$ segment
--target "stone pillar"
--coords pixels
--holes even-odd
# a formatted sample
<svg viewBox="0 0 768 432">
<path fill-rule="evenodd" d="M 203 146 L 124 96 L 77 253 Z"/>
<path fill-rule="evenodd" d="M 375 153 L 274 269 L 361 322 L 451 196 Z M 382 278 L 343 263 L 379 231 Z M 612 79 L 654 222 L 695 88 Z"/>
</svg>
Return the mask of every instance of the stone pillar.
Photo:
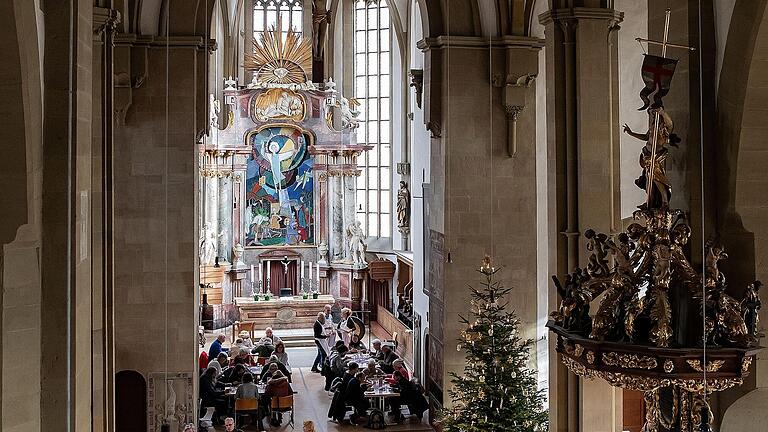
<svg viewBox="0 0 768 432">
<path fill-rule="evenodd" d="M 356 182 L 357 178 L 353 172 L 347 172 L 343 177 L 344 192 L 343 225 L 345 231 L 350 226 L 356 222 Z"/>
<path fill-rule="evenodd" d="M 43 0 L 39 6 L 44 12 L 43 91 L 44 108 L 42 129 L 45 143 L 42 154 L 42 232 L 39 258 L 41 265 L 41 318 L 40 345 L 58 347 L 52 355 L 43 355 L 39 365 L 41 394 L 39 411 L 17 412 L 3 409 L 3 424 L 8 416 L 19 415 L 30 422 L 9 429 L 66 430 L 92 430 L 92 379 L 94 334 L 91 327 L 92 307 L 102 306 L 92 304 L 91 199 L 93 194 L 92 171 L 95 161 L 92 154 L 93 82 L 93 2 L 81 0 Z M 34 330 L 16 336 L 33 338 L 30 343 L 35 342 Z M 19 386 L 34 385 L 16 377 Z M 40 427 L 32 427 L 37 420 L 30 417 L 40 417 Z M 3 387 L 13 385 L 6 375 Z M 29 315 L 35 314 L 36 307 L 29 307 Z M 5 321 L 5 325 L 10 327 L 19 323 Z"/>
<path fill-rule="evenodd" d="M 315 212 L 314 228 L 315 242 L 318 246 L 323 244 L 327 255 L 329 229 L 328 207 L 329 192 L 328 171 L 318 171 L 314 198 L 316 211 Z M 324 263 L 328 263 L 327 256 L 324 257 L 318 252 L 318 261 Z"/>
<path fill-rule="evenodd" d="M 331 204 L 330 227 L 330 257 L 331 261 L 341 261 L 345 260 L 347 255 L 344 240 L 344 228 L 343 197 L 343 184 L 342 177 L 338 174 L 330 176 L 330 198 Z"/>
<path fill-rule="evenodd" d="M 550 182 L 555 185 L 554 203 L 556 207 L 551 224 L 560 234 L 555 252 L 556 272 L 561 278 L 574 267 L 586 265 L 587 254 L 581 235 L 588 227 L 611 235 L 620 228 L 619 140 L 616 29 L 623 15 L 611 9 L 599 8 L 568 8 L 549 10 L 538 18 L 546 28 L 548 159 L 556 164 Z M 622 392 L 601 381 L 582 380 L 565 370 L 552 348 L 550 371 L 551 403 L 556 404 L 552 421 L 552 431 L 610 432 L 622 429 Z"/>
<path fill-rule="evenodd" d="M 204 213 L 203 218 L 204 222 L 203 226 L 208 225 L 210 229 L 217 233 L 219 232 L 219 210 L 219 182 L 217 176 L 209 172 L 205 172 L 200 180 L 203 182 L 204 195 Z M 201 265 L 206 265 L 210 263 L 201 263 Z M 206 152 L 206 156 L 210 155 Z M 202 226 L 201 228 L 201 235 L 202 233 Z"/>
<path fill-rule="evenodd" d="M 218 212 L 218 233 L 223 234 L 219 237 L 218 244 L 218 255 L 221 262 L 230 262 L 232 252 L 233 226 L 232 228 L 233 195 L 232 184 L 233 180 L 231 175 L 228 171 L 218 179 L 219 183 Z"/>
</svg>

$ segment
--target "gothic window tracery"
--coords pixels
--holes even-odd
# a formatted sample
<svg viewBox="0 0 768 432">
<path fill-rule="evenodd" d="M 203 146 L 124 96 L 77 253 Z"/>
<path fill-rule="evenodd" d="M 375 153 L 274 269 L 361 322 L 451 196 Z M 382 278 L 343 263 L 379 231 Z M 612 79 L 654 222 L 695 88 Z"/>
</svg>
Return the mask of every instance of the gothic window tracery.
<svg viewBox="0 0 768 432">
<path fill-rule="evenodd" d="M 371 144 L 374 148 L 358 159 L 358 165 L 363 173 L 357 183 L 357 218 L 361 223 L 368 237 L 391 237 L 392 212 L 391 177 L 392 136 L 391 129 L 391 80 L 390 17 L 387 1 L 356 0 L 354 4 L 354 96 L 360 103 L 360 127 L 357 134 L 359 143 Z"/>
<path fill-rule="evenodd" d="M 278 24 L 279 17 L 282 25 L 281 31 L 284 37 L 291 28 L 300 34 L 303 30 L 302 19 L 304 0 L 253 0 L 254 12 L 253 26 L 254 38 L 258 40 L 263 32 Z"/>
</svg>

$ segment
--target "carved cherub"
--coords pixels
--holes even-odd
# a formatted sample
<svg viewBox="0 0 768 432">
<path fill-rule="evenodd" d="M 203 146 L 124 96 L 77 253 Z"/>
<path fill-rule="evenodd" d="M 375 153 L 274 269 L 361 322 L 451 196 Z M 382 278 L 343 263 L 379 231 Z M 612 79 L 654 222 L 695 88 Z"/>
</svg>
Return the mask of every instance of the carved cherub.
<svg viewBox="0 0 768 432">
<path fill-rule="evenodd" d="M 589 258 L 589 262 L 587 266 L 587 273 L 593 277 L 597 277 L 606 276 L 609 272 L 609 264 L 607 258 L 608 253 L 606 249 L 606 242 L 608 238 L 604 233 L 596 233 L 592 228 L 585 231 L 584 237 L 588 239 L 586 247 L 592 254 Z"/>
<path fill-rule="evenodd" d="M 566 275 L 565 283 L 561 284 L 560 280 L 556 276 L 552 276 L 553 281 L 561 298 L 561 303 L 558 311 L 553 312 L 551 316 L 554 321 L 565 329 L 578 332 L 589 333 L 591 326 L 591 319 L 589 315 L 591 296 L 581 288 L 582 283 L 585 277 L 582 269 L 576 268 L 572 274 Z"/>
</svg>

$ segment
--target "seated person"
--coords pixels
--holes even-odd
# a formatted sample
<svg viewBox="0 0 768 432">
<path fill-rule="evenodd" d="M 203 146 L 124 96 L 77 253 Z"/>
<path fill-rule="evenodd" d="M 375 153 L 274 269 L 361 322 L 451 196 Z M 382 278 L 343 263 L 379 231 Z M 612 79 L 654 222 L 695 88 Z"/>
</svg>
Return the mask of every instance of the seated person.
<svg viewBox="0 0 768 432">
<path fill-rule="evenodd" d="M 226 336 L 223 334 L 219 334 L 213 342 L 210 347 L 208 353 L 208 359 L 216 359 L 221 352 L 227 352 L 229 348 L 223 348 L 222 345 L 226 340 Z"/>
<path fill-rule="evenodd" d="M 242 380 L 242 384 L 239 385 L 236 392 L 236 399 L 251 399 L 258 398 L 258 385 L 253 382 L 253 376 L 249 371 L 243 374 Z"/>
<path fill-rule="evenodd" d="M 277 343 L 282 341 L 278 336 L 274 335 L 273 330 L 270 326 L 265 329 L 265 336 L 260 339 L 258 343 L 268 343 L 274 347 Z"/>
<path fill-rule="evenodd" d="M 213 367 L 216 371 L 214 378 L 214 384 L 219 379 L 224 369 L 228 364 L 228 358 L 226 353 L 220 353 L 216 358 L 210 361 L 208 367 Z"/>
<path fill-rule="evenodd" d="M 203 373 L 200 378 L 199 389 L 199 394 L 201 401 L 201 408 L 213 407 L 215 409 L 213 419 L 213 424 L 220 424 L 220 417 L 227 414 L 228 402 L 224 395 L 224 391 L 216 388 L 216 383 L 215 379 L 216 371 L 215 367 L 208 367 Z"/>
<path fill-rule="evenodd" d="M 284 397 L 293 395 L 293 390 L 288 379 L 281 371 L 276 370 L 268 380 L 262 398 L 262 403 L 264 407 L 271 407 L 271 399 L 274 397 Z M 282 421 L 282 413 L 278 413 L 272 420 L 271 424 L 274 426 L 279 426 Z"/>
<path fill-rule="evenodd" d="M 261 378 L 263 382 L 266 382 L 264 378 L 266 374 L 269 374 L 269 371 L 273 364 L 282 372 L 284 376 L 288 378 L 289 382 L 291 382 L 291 374 L 283 364 L 277 360 L 277 359 L 273 354 L 269 359 L 262 369 L 261 374 Z"/>
<path fill-rule="evenodd" d="M 400 412 L 400 405 L 407 404 L 411 414 L 417 416 L 420 420 L 429 406 L 428 402 L 422 393 L 421 387 L 417 384 L 407 379 L 399 372 L 395 370 L 393 377 L 397 384 L 393 387 L 401 396 L 390 398 L 389 403 L 392 410 L 391 416 L 397 419 L 398 422 L 402 420 L 402 416 Z"/>
<path fill-rule="evenodd" d="M 375 339 L 371 341 L 371 348 L 369 352 L 370 355 L 377 360 L 381 360 L 382 355 L 381 354 L 382 343 L 379 339 Z"/>
<path fill-rule="evenodd" d="M 241 345 L 241 349 L 245 349 L 249 351 L 253 349 L 254 348 L 254 344 L 249 332 L 245 330 L 241 331 L 238 336 L 242 340 Z"/>
<path fill-rule="evenodd" d="M 350 342 L 348 348 L 350 349 L 350 353 L 356 353 L 361 351 L 366 350 L 366 349 L 365 345 L 361 342 L 359 336 L 354 334 L 351 337 Z"/>
<path fill-rule="evenodd" d="M 351 424 L 357 424 L 359 417 L 365 416 L 370 405 L 368 400 L 365 396 L 365 392 L 368 388 L 365 378 L 365 374 L 362 372 L 357 372 L 354 376 L 347 384 L 344 394 L 344 399 L 345 405 L 352 406 L 355 411 L 350 417 Z"/>
<path fill-rule="evenodd" d="M 286 370 L 290 373 L 291 369 L 288 359 L 288 355 L 285 350 L 285 346 L 283 341 L 279 341 L 275 346 L 275 350 L 272 354 L 272 357 L 276 357 L 277 360 L 285 366 Z"/>
<path fill-rule="evenodd" d="M 242 364 L 246 366 L 252 366 L 256 365 L 256 363 L 248 350 L 240 350 L 237 356 L 232 359 L 232 363 L 236 365 L 238 364 Z"/>
<path fill-rule="evenodd" d="M 386 373 L 390 374 L 394 372 L 393 362 L 400 357 L 392 350 L 391 344 L 384 344 L 381 349 L 381 357 L 378 363 L 380 368 Z"/>
<path fill-rule="evenodd" d="M 222 374 L 218 381 L 224 384 L 229 384 L 234 385 L 239 384 L 242 380 L 243 375 L 247 372 L 246 368 L 243 364 L 239 364 L 232 367 L 227 368 Z"/>
<path fill-rule="evenodd" d="M 279 367 L 277 362 L 270 362 L 263 367 L 260 378 L 263 383 L 266 383 L 272 376 L 275 372 L 279 371 Z"/>
<path fill-rule="evenodd" d="M 328 363 L 325 375 L 326 380 L 325 391 L 329 390 L 335 378 L 344 376 L 345 364 L 344 358 L 349 349 L 342 343 L 335 351 L 332 351 L 327 360 Z"/>
<path fill-rule="evenodd" d="M 410 374 L 406 367 L 405 368 L 405 363 L 402 359 L 398 359 L 393 362 L 393 367 L 394 371 L 399 372 L 406 380 L 410 380 Z"/>
<path fill-rule="evenodd" d="M 236 424 L 234 419 L 230 417 L 227 417 L 224 421 L 225 432 L 242 432 L 242 429 L 236 428 Z"/>
<path fill-rule="evenodd" d="M 265 357 L 267 358 L 271 356 L 274 351 L 275 346 L 270 338 L 261 338 L 255 345 L 251 352 L 261 357 Z"/>
<path fill-rule="evenodd" d="M 208 355 L 206 351 L 202 351 L 199 356 L 198 363 L 199 373 L 202 373 L 207 367 L 209 362 Z"/>
<path fill-rule="evenodd" d="M 230 358 L 232 358 L 233 359 L 239 355 L 241 350 L 239 346 L 235 345 L 233 345 L 230 349 L 228 353 Z"/>
<path fill-rule="evenodd" d="M 383 371 L 379 367 L 378 369 L 377 363 L 375 359 L 372 358 L 368 360 L 367 367 L 362 371 L 367 379 L 371 379 L 371 378 L 379 376 L 384 375 Z"/>
</svg>

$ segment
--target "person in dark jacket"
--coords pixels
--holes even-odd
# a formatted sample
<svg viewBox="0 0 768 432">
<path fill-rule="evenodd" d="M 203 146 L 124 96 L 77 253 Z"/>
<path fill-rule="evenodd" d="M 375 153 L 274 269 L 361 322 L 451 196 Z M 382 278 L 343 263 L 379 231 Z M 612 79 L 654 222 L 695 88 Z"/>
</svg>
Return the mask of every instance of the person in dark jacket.
<svg viewBox="0 0 768 432">
<path fill-rule="evenodd" d="M 220 421 L 220 417 L 226 415 L 227 409 L 227 401 L 224 394 L 224 391 L 216 388 L 214 379 L 215 381 L 216 368 L 208 367 L 203 373 L 200 378 L 200 383 L 199 394 L 202 401 L 201 407 L 206 408 L 211 407 L 215 408 L 213 420 L 217 425 Z"/>
<path fill-rule="evenodd" d="M 399 371 L 395 371 L 393 377 L 397 384 L 393 387 L 401 396 L 395 397 L 389 399 L 391 411 L 390 415 L 396 418 L 398 422 L 402 420 L 402 416 L 400 413 L 400 407 L 403 403 L 408 405 L 410 413 L 421 419 L 424 413 L 428 408 L 428 403 L 421 390 L 419 385 L 405 378 Z"/>
<path fill-rule="evenodd" d="M 222 351 L 227 352 L 229 348 L 223 348 L 222 345 L 226 340 L 226 336 L 223 334 L 219 334 L 216 340 L 214 340 L 209 349 L 208 356 L 209 359 L 216 359 Z"/>
<path fill-rule="evenodd" d="M 219 378 L 219 382 L 226 384 L 239 384 L 242 380 L 243 375 L 245 374 L 247 370 L 245 366 L 241 364 L 234 365 L 236 366 L 228 368 L 223 372 L 221 377 Z"/>
<path fill-rule="evenodd" d="M 281 397 L 290 396 L 293 394 L 293 390 L 286 376 L 279 370 L 276 370 L 268 380 L 262 398 L 262 406 L 267 407 L 267 410 L 271 410 L 271 399 L 274 397 Z M 282 413 L 278 412 L 273 417 L 270 423 L 277 428 L 282 422 Z"/>
<path fill-rule="evenodd" d="M 329 391 L 335 378 L 344 376 L 344 357 L 348 351 L 347 347 L 343 343 L 334 351 L 332 351 L 326 362 L 327 363 L 324 369 L 324 375 L 326 379 L 325 390 Z"/>
<path fill-rule="evenodd" d="M 322 367 L 326 357 L 326 341 L 328 337 L 325 333 L 324 327 L 326 318 L 324 312 L 319 312 L 316 320 L 313 326 L 314 340 L 316 344 L 318 352 L 312 366 L 311 371 L 316 373 L 320 372 L 318 366 Z"/>
<path fill-rule="evenodd" d="M 394 369 L 393 364 L 399 357 L 392 349 L 390 345 L 387 344 L 382 346 L 381 351 L 381 358 L 379 362 L 380 368 L 386 373 L 393 373 Z"/>
<path fill-rule="evenodd" d="M 350 418 L 351 424 L 357 424 L 359 417 L 366 415 L 369 407 L 369 402 L 365 396 L 365 392 L 368 387 L 365 380 L 365 375 L 361 372 L 357 372 L 353 378 L 347 383 L 345 392 L 344 393 L 344 400 L 346 405 L 354 407 L 355 411 Z"/>
</svg>

